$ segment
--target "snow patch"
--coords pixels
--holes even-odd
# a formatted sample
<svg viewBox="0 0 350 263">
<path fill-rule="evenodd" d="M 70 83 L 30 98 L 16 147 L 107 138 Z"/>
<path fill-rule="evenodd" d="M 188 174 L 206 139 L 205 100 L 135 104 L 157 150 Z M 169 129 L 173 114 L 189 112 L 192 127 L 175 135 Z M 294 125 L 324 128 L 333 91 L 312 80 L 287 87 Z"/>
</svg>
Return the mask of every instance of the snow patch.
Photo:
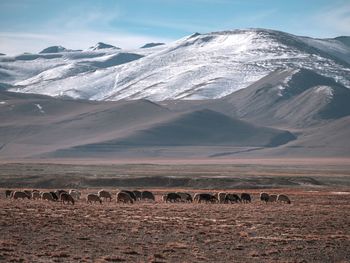
<svg viewBox="0 0 350 263">
<path fill-rule="evenodd" d="M 329 98 L 332 98 L 333 96 L 333 88 L 332 88 L 328 86 L 320 86 L 316 88 L 315 92 L 317 93 L 321 93 L 325 95 Z"/>
<path fill-rule="evenodd" d="M 42 109 L 44 108 L 39 104 L 34 104 L 39 110 L 40 112 L 44 114 L 46 112 Z"/>
</svg>

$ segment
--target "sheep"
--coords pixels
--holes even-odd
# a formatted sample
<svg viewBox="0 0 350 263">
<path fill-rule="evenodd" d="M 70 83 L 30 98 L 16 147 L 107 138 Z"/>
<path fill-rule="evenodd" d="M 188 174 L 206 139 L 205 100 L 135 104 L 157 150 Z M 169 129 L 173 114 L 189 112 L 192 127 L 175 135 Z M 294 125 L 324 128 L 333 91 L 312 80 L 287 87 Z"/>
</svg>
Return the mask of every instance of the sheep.
<svg viewBox="0 0 350 263">
<path fill-rule="evenodd" d="M 213 195 L 208 193 L 198 193 L 200 194 L 196 194 L 194 199 L 199 203 L 201 203 L 203 201 L 207 203 L 209 202 L 211 203 L 215 203 L 219 200 Z"/>
<path fill-rule="evenodd" d="M 27 195 L 28 194 L 22 191 L 15 191 L 13 194 L 13 199 L 23 199 L 27 198 L 29 199 L 31 198 Z"/>
<path fill-rule="evenodd" d="M 227 195 L 226 193 L 225 200 L 224 202 L 227 203 L 234 203 L 232 202 L 236 203 L 241 202 L 241 198 L 236 194 L 228 193 Z"/>
<path fill-rule="evenodd" d="M 155 197 L 153 193 L 149 191 L 142 191 L 141 195 L 141 199 L 144 200 L 148 200 L 155 201 Z"/>
<path fill-rule="evenodd" d="M 98 195 L 100 198 L 105 200 L 105 202 L 108 198 L 111 203 L 112 199 L 112 194 L 111 196 L 110 192 L 104 190 L 100 190 L 98 193 Z"/>
<path fill-rule="evenodd" d="M 173 192 L 169 192 L 171 193 L 166 194 L 165 199 L 166 204 L 168 202 L 177 202 L 181 201 L 181 196 L 178 194 Z"/>
<path fill-rule="evenodd" d="M 55 201 L 51 192 L 42 192 L 41 195 L 41 199 L 44 200 L 51 201 Z"/>
<path fill-rule="evenodd" d="M 252 199 L 251 198 L 250 194 L 246 193 L 242 193 L 241 195 L 241 199 L 243 203 L 250 203 Z"/>
<path fill-rule="evenodd" d="M 121 190 L 118 192 L 123 192 L 129 194 L 129 196 L 133 199 L 131 200 L 136 201 L 137 199 L 136 198 L 136 194 L 135 196 L 134 192 L 127 190 Z"/>
<path fill-rule="evenodd" d="M 283 202 L 289 204 L 291 204 L 291 202 L 289 198 L 287 198 L 289 197 L 283 194 L 279 194 L 277 198 L 278 203 L 279 202 Z"/>
<path fill-rule="evenodd" d="M 32 193 L 32 191 L 30 190 L 25 190 L 23 191 L 28 197 L 28 199 L 31 199 Z"/>
<path fill-rule="evenodd" d="M 33 192 L 32 193 L 32 199 L 35 200 L 41 199 L 41 196 L 39 192 L 35 191 Z"/>
<path fill-rule="evenodd" d="M 136 198 L 136 200 L 141 200 L 141 193 L 142 195 L 141 191 L 135 190 L 133 192 Z"/>
<path fill-rule="evenodd" d="M 276 202 L 277 200 L 277 195 L 275 194 L 271 194 L 273 195 L 269 195 L 268 203 L 269 202 Z"/>
<path fill-rule="evenodd" d="M 181 201 L 184 202 L 188 202 L 192 203 L 193 202 L 193 198 L 192 198 L 191 194 L 183 192 L 176 192 L 176 194 L 177 194 L 181 197 Z"/>
<path fill-rule="evenodd" d="M 130 202 L 131 204 L 135 201 L 134 200 L 128 193 L 124 191 L 121 191 L 117 193 L 116 196 L 117 203 L 121 202 L 126 203 Z"/>
<path fill-rule="evenodd" d="M 13 193 L 13 190 L 5 190 L 5 197 L 7 198 L 11 198 L 11 194 Z"/>
<path fill-rule="evenodd" d="M 68 194 L 68 192 L 64 190 L 56 190 L 55 193 L 57 196 L 59 200 L 61 194 L 64 193 Z"/>
<path fill-rule="evenodd" d="M 52 191 L 48 192 L 50 193 L 52 197 L 52 201 L 58 201 L 59 198 L 58 197 L 57 193 Z"/>
<path fill-rule="evenodd" d="M 88 194 L 86 198 L 86 202 L 89 203 L 95 202 L 93 203 L 100 202 L 98 203 L 102 204 L 102 201 L 100 197 L 98 196 L 100 195 L 94 194 Z"/>
<path fill-rule="evenodd" d="M 269 201 L 269 194 L 264 192 L 262 193 L 260 193 L 260 200 L 266 203 Z"/>
<path fill-rule="evenodd" d="M 226 201 L 226 197 L 227 193 L 223 192 L 219 192 L 217 195 L 217 200 L 218 198 L 219 203 L 224 203 Z"/>
<path fill-rule="evenodd" d="M 64 193 L 61 193 L 60 198 L 60 202 L 61 200 L 62 204 L 65 204 L 67 202 L 68 205 L 70 202 L 73 206 L 75 202 L 73 198 L 70 194 L 66 193 L 62 192 Z"/>
<path fill-rule="evenodd" d="M 81 195 L 81 194 L 78 190 L 72 189 L 71 190 L 70 189 L 68 193 L 76 200 L 79 200 Z"/>
</svg>

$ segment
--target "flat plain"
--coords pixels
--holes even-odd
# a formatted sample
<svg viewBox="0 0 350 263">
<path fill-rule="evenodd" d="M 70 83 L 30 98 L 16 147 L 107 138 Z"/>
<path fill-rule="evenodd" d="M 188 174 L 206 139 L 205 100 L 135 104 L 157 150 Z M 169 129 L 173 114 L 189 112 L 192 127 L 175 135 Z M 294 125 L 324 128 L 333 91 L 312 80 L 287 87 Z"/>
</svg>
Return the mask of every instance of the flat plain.
<svg viewBox="0 0 350 263">
<path fill-rule="evenodd" d="M 350 191 L 347 165 L 327 165 L 313 168 L 308 164 L 283 166 L 257 164 L 250 166 L 245 164 L 195 165 L 137 165 L 133 164 L 112 166 L 71 164 L 67 165 L 47 164 L 1 164 L 0 169 L 1 186 L 0 211 L 0 261 L 5 262 L 350 262 Z M 208 204 L 186 203 L 165 203 L 161 201 L 162 194 L 171 191 L 204 192 L 213 192 L 223 191 L 235 193 L 249 192 L 254 197 L 251 204 Z M 82 199 L 74 205 L 64 205 L 58 202 L 49 202 L 38 200 L 12 200 L 4 198 L 4 190 L 8 188 L 17 189 L 72 188 L 79 186 L 83 194 Z M 156 202 L 137 202 L 133 204 L 119 204 L 114 201 L 101 204 L 86 204 L 84 198 L 87 193 L 97 192 L 101 187 L 115 193 L 121 188 L 150 190 L 156 194 Z M 258 194 L 262 191 L 269 193 L 284 193 L 290 197 L 292 204 L 272 203 L 267 204 L 260 202 Z M 163 187 L 157 179 L 165 176 L 176 177 L 181 178 L 191 176 L 191 182 L 178 179 Z M 17 174 L 17 186 L 9 179 Z M 139 178 L 131 182 L 130 177 Z M 126 182 L 120 178 L 129 178 Z M 144 178 L 153 178 L 149 182 Z"/>
</svg>

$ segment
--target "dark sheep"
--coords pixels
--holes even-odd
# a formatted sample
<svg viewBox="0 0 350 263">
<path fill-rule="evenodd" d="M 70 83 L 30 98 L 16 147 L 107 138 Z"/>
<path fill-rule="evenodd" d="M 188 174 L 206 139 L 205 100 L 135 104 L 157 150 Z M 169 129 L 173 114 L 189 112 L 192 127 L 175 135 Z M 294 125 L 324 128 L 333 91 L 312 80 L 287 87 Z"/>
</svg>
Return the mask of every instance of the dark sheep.
<svg viewBox="0 0 350 263">
<path fill-rule="evenodd" d="M 155 201 L 155 197 L 153 193 L 149 191 L 142 191 L 141 195 L 141 199 L 144 200 L 150 200 Z"/>
<path fill-rule="evenodd" d="M 201 194 L 196 194 L 195 196 L 195 200 L 199 203 L 201 203 L 203 201 L 207 203 L 209 202 L 210 203 L 215 203 L 219 200 L 213 195 L 208 193 L 199 193 Z"/>
<path fill-rule="evenodd" d="M 241 195 L 241 199 L 243 203 L 250 203 L 252 199 L 251 198 L 250 194 L 246 193 L 242 193 Z"/>
<path fill-rule="evenodd" d="M 262 192 L 264 193 L 260 193 L 260 200 L 266 203 L 269 201 L 269 195 L 270 194 L 266 193 Z"/>
<path fill-rule="evenodd" d="M 139 200 L 137 201 L 141 200 L 141 193 L 142 195 L 141 191 L 135 190 L 133 192 L 136 198 L 136 200 Z"/>
<path fill-rule="evenodd" d="M 21 191 L 15 191 L 13 194 L 13 199 L 26 199 L 24 198 L 30 199 L 30 198 L 25 192 Z"/>
<path fill-rule="evenodd" d="M 191 194 L 183 192 L 177 192 L 177 194 L 181 197 L 181 201 L 185 202 L 189 202 L 191 203 L 193 202 L 193 198 L 192 198 Z"/>
<path fill-rule="evenodd" d="M 40 192 L 34 191 L 32 193 L 32 199 L 35 200 L 41 199 L 41 197 Z"/>
<path fill-rule="evenodd" d="M 224 202 L 227 203 L 236 203 L 241 202 L 241 198 L 236 194 L 234 194 L 228 193 L 227 195 L 226 193 L 225 200 Z"/>
<path fill-rule="evenodd" d="M 49 192 L 52 196 L 53 201 L 58 201 L 58 199 L 59 199 L 57 194 L 55 194 L 57 193 L 52 191 L 50 192 Z"/>
<path fill-rule="evenodd" d="M 116 198 L 117 203 L 121 202 L 126 203 L 131 203 L 131 205 L 134 201 L 134 199 L 129 195 L 130 194 L 124 191 L 121 191 L 117 193 Z"/>
<path fill-rule="evenodd" d="M 56 201 L 53 197 L 52 192 L 45 192 L 41 193 L 41 199 L 44 200 L 52 201 Z"/>
<path fill-rule="evenodd" d="M 28 197 L 28 199 L 31 199 L 32 195 L 32 191 L 30 190 L 25 190 L 23 191 Z"/>
<path fill-rule="evenodd" d="M 167 194 L 166 194 L 165 198 L 165 202 L 180 202 L 181 200 L 181 196 L 179 194 L 172 192 Z"/>
<path fill-rule="evenodd" d="M 133 191 L 126 190 L 122 190 L 119 192 L 123 192 L 129 194 L 129 196 L 133 199 L 131 200 L 136 201 L 136 197 Z"/>
<path fill-rule="evenodd" d="M 291 202 L 289 198 L 289 197 L 283 194 L 279 194 L 277 198 L 278 203 L 279 202 L 283 202 L 289 204 L 291 204 Z"/>
<path fill-rule="evenodd" d="M 277 195 L 275 194 L 271 194 L 273 195 L 269 195 L 268 203 L 269 202 L 276 202 L 277 200 Z"/>
<path fill-rule="evenodd" d="M 86 198 L 87 203 L 90 203 L 95 202 L 93 203 L 100 202 L 98 203 L 102 204 L 102 199 L 98 196 L 100 195 L 94 194 L 88 194 Z"/>
<path fill-rule="evenodd" d="M 98 196 L 102 199 L 103 197 L 105 201 L 109 199 L 110 203 L 112 200 L 112 196 L 109 192 L 104 190 L 100 190 L 98 193 Z"/>
<path fill-rule="evenodd" d="M 56 190 L 55 192 L 58 198 L 59 199 L 62 193 L 69 194 L 66 190 Z"/>
<path fill-rule="evenodd" d="M 67 204 L 71 203 L 73 206 L 75 202 L 74 199 L 70 194 L 66 193 L 61 193 L 60 197 L 60 201 L 64 204 L 67 203 Z"/>
</svg>

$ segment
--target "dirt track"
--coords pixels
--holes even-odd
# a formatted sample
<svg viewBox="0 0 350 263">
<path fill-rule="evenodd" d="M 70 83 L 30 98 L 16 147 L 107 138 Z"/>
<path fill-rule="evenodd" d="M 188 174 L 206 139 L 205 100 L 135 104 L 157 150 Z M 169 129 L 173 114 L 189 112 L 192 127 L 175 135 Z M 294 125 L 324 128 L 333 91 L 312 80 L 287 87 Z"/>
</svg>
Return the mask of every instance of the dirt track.
<svg viewBox="0 0 350 263">
<path fill-rule="evenodd" d="M 129 205 L 112 203 L 100 205 L 88 205 L 80 201 L 75 206 L 31 200 L 19 201 L 6 200 L 3 196 L 0 200 L 0 261 L 7 262 L 23 261 L 28 262 L 350 262 L 350 193 L 325 191 L 317 192 L 284 189 L 276 191 L 272 190 L 266 192 L 285 192 L 292 198 L 292 204 L 262 204 L 257 199 L 258 191 L 250 191 L 254 196 L 253 204 L 165 204 L 158 201 L 154 203 L 140 203 Z"/>
</svg>

